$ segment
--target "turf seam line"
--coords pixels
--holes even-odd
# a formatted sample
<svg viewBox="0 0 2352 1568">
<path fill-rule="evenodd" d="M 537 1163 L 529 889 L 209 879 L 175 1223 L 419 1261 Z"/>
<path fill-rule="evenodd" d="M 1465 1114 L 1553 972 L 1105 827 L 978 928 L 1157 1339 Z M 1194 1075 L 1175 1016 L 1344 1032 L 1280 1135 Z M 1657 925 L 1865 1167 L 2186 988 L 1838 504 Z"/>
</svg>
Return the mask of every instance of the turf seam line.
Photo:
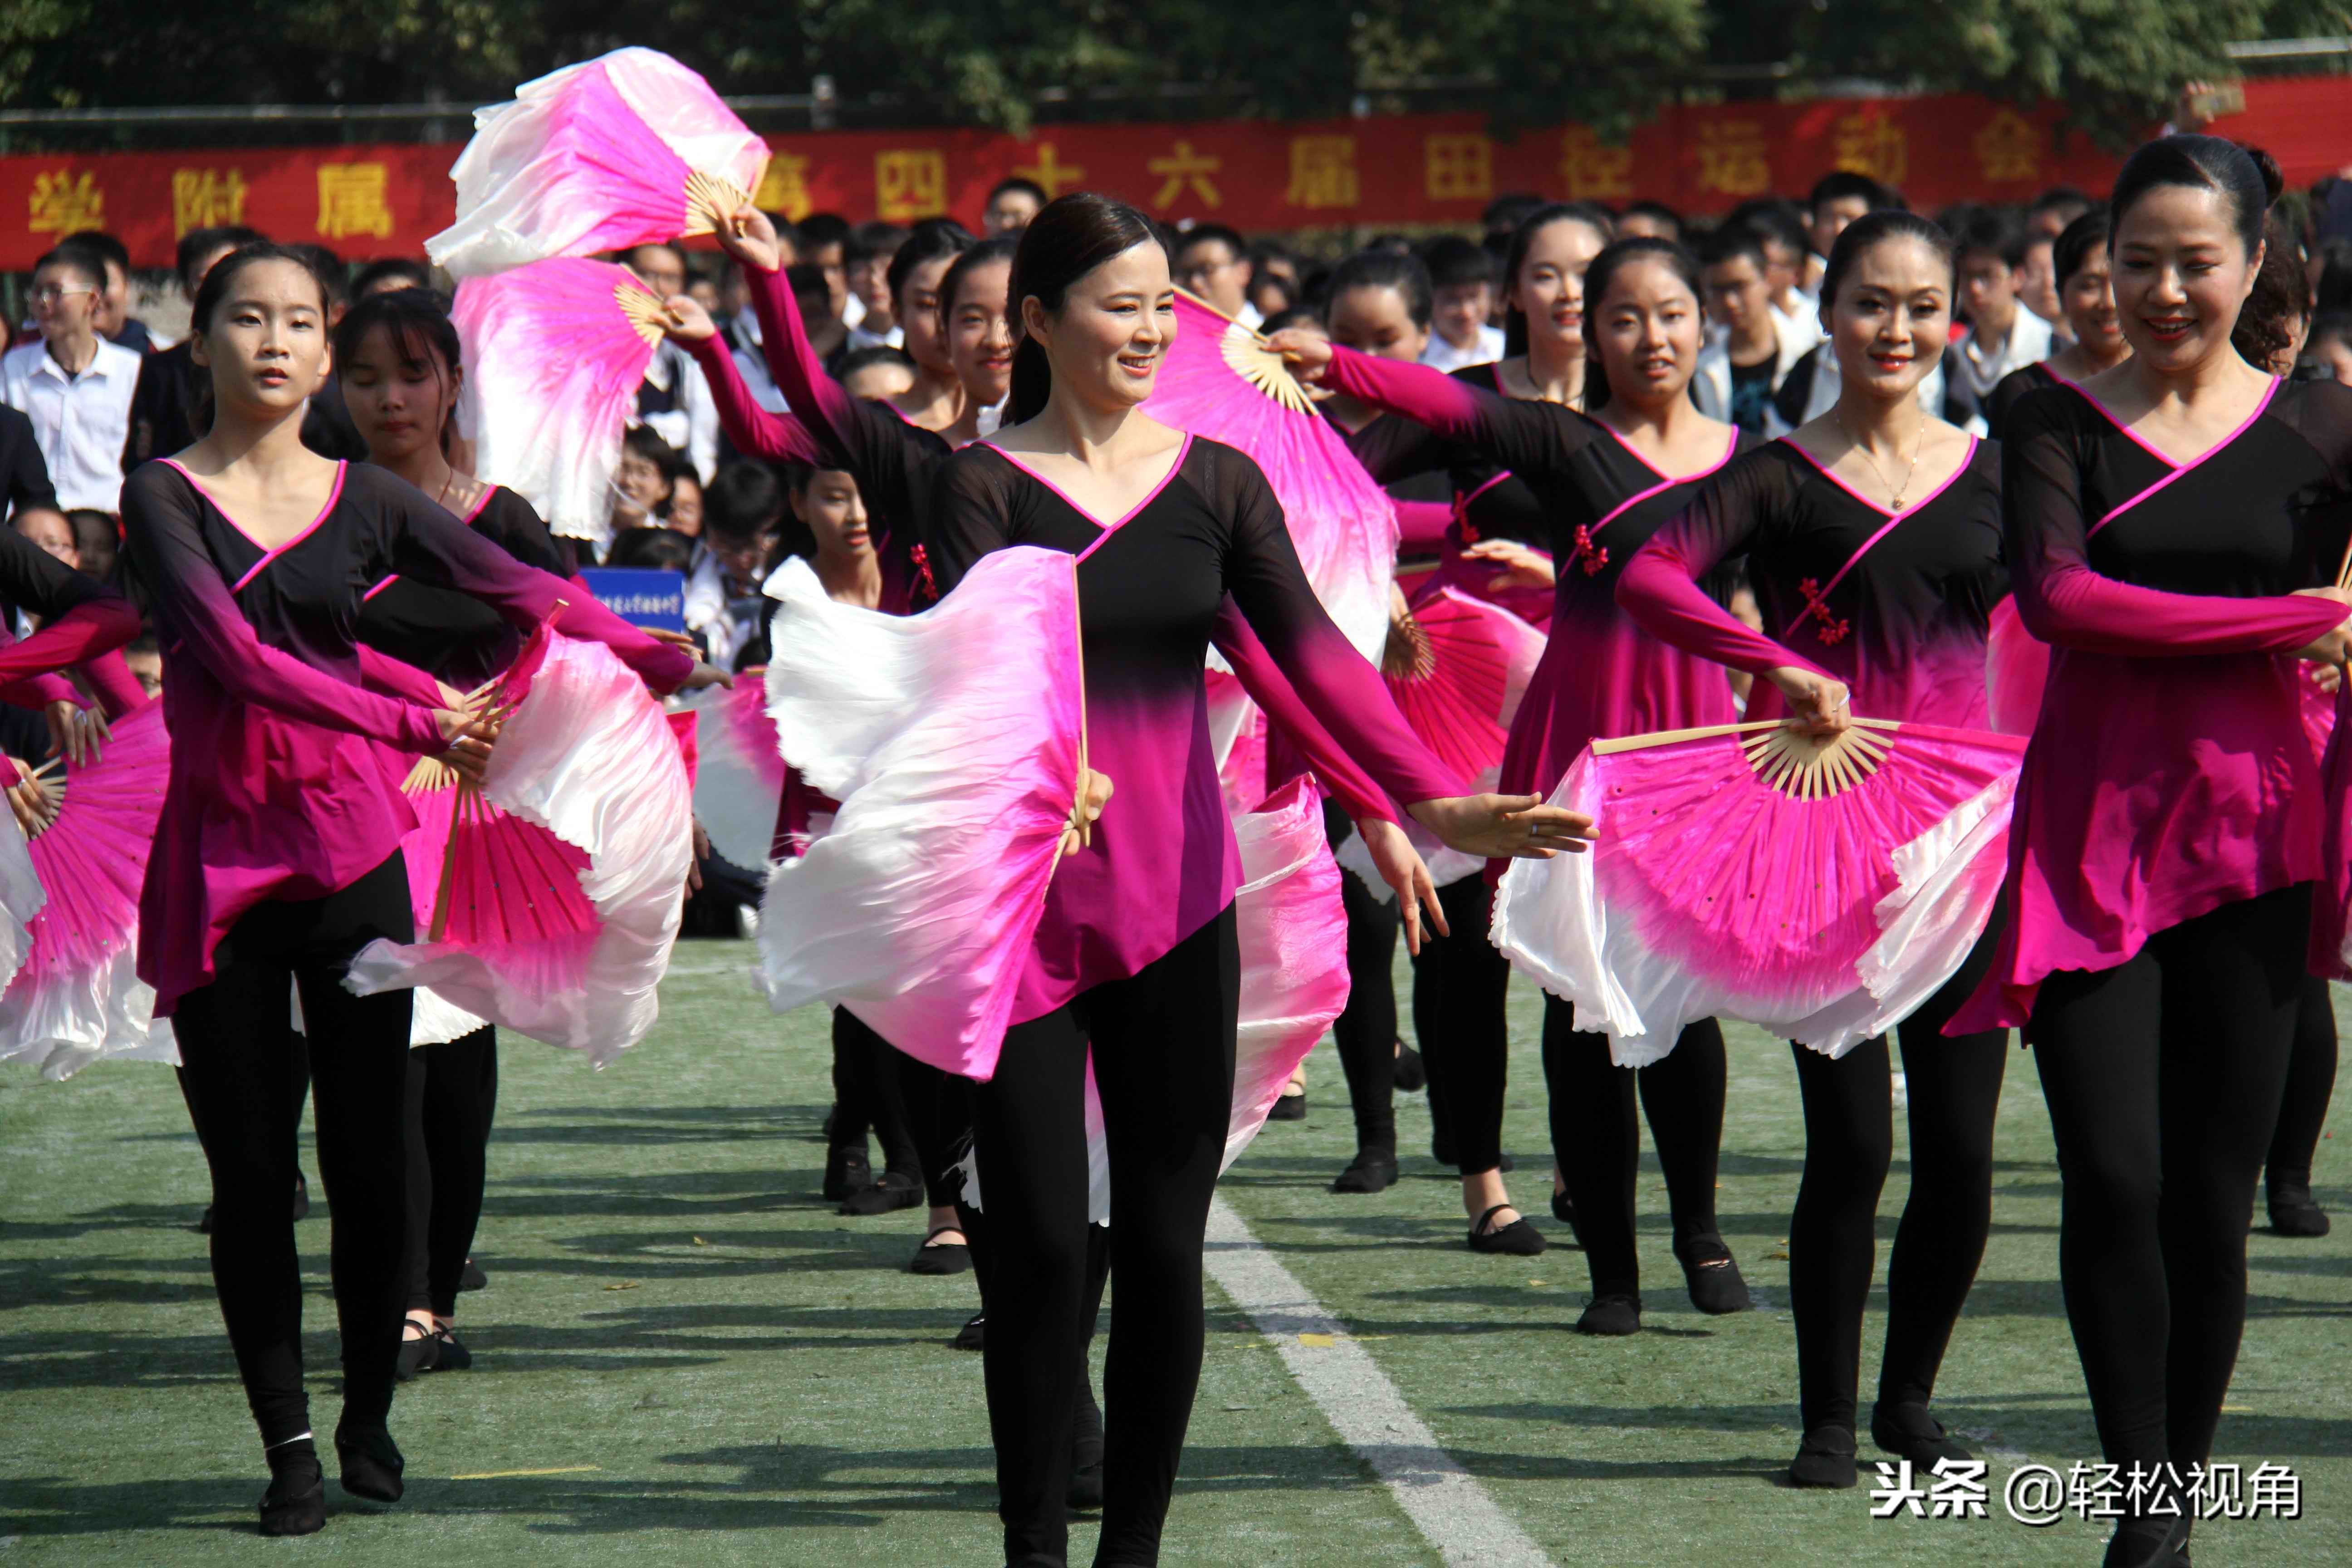
<svg viewBox="0 0 2352 1568">
<path fill-rule="evenodd" d="M 1386 1486 L 1414 1526 L 1451 1568 L 1552 1568 L 1549 1559 L 1463 1466 L 1443 1449 L 1399 1390 L 1337 1319 L 1284 1267 L 1220 1196 L 1212 1205 L 1207 1232 L 1206 1268 L 1216 1283 L 1277 1348 L 1291 1376 L 1322 1413 L 1336 1433 Z"/>
</svg>

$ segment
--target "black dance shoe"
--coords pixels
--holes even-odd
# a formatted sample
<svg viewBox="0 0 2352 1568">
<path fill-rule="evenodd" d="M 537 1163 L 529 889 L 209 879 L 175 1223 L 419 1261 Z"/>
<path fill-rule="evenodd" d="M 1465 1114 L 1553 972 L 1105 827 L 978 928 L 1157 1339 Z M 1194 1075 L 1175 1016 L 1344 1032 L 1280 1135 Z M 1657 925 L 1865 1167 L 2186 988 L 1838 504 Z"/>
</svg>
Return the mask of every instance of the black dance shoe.
<svg viewBox="0 0 2352 1568">
<path fill-rule="evenodd" d="M 465 1259 L 457 1289 L 460 1292 L 478 1291 L 486 1289 L 488 1282 L 486 1274 L 469 1256 Z"/>
<path fill-rule="evenodd" d="M 836 1212 L 845 1216 L 873 1216 L 919 1206 L 924 1196 L 921 1180 L 898 1173 L 887 1172 L 877 1183 L 849 1193 Z"/>
<path fill-rule="evenodd" d="M 1103 1416 L 1090 1387 L 1082 1387 L 1080 1404 L 1074 1415 L 1070 1472 L 1065 1502 L 1071 1511 L 1088 1512 L 1102 1509 L 1105 1498 Z"/>
<path fill-rule="evenodd" d="M 1525 1257 L 1540 1255 L 1546 1250 L 1547 1243 L 1540 1231 L 1523 1216 L 1505 1226 L 1492 1226 L 1496 1214 L 1517 1206 L 1509 1202 L 1490 1206 L 1472 1224 L 1466 1244 L 1474 1252 Z"/>
<path fill-rule="evenodd" d="M 304 1438 L 280 1445 L 267 1454 L 273 1478 L 258 1503 L 258 1532 L 265 1537 L 308 1535 L 322 1529 L 326 1519 L 323 1473 L 312 1440 Z"/>
<path fill-rule="evenodd" d="M 1808 1431 L 1788 1472 L 1791 1485 L 1801 1488 L 1852 1489 L 1858 1483 L 1857 1447 L 1854 1434 L 1848 1428 L 1826 1426 Z"/>
<path fill-rule="evenodd" d="M 836 1144 L 829 1148 L 821 1190 L 822 1198 L 837 1204 L 846 1201 L 854 1193 L 873 1185 L 870 1163 L 866 1149 L 849 1144 Z"/>
<path fill-rule="evenodd" d="M 1641 1325 L 1642 1303 L 1638 1294 L 1610 1293 L 1596 1296 L 1580 1315 L 1576 1326 L 1578 1331 L 1590 1335 L 1607 1337 L 1622 1337 L 1638 1333 Z"/>
<path fill-rule="evenodd" d="M 1268 1113 L 1267 1120 L 1286 1121 L 1303 1121 L 1307 1114 L 1307 1097 L 1303 1091 L 1296 1094 L 1285 1093 L 1278 1098 Z"/>
<path fill-rule="evenodd" d="M 2178 1568 L 2185 1563 L 2191 1521 L 2185 1517 L 2178 1519 L 2129 1519 L 2122 1521 L 2111 1538 L 2103 1559 L 2103 1568 Z"/>
<path fill-rule="evenodd" d="M 433 1370 L 438 1363 L 440 1344 L 430 1330 L 412 1320 L 404 1320 L 395 1374 L 396 1381 L 406 1382 L 425 1372 Z M 410 1331 L 423 1330 L 413 1338 Z"/>
<path fill-rule="evenodd" d="M 2266 1190 L 2268 1214 L 2273 1233 L 2281 1236 L 2307 1238 L 2325 1237 L 2330 1232 L 2330 1220 L 2326 1212 L 2316 1205 L 2308 1184 L 2282 1183 L 2269 1185 Z"/>
<path fill-rule="evenodd" d="M 1956 1440 L 1929 1413 L 1925 1404 L 1908 1403 L 1891 1405 L 1881 1403 L 1874 1405 L 1871 1424 L 1872 1438 L 1881 1448 L 1912 1463 L 1916 1471 L 1929 1472 L 1938 1461 L 1964 1462 L 1973 1458 L 1971 1452 Z"/>
<path fill-rule="evenodd" d="M 1690 1300 L 1698 1310 L 1710 1315 L 1725 1315 L 1750 1310 L 1754 1303 L 1732 1254 L 1719 1237 L 1700 1237 L 1675 1247 L 1675 1254 L 1684 1270 Z"/>
<path fill-rule="evenodd" d="M 979 1313 L 968 1320 L 949 1342 L 951 1349 L 981 1353 L 984 1349 L 985 1331 L 985 1313 Z"/>
<path fill-rule="evenodd" d="M 1334 1194 L 1375 1194 L 1384 1191 L 1399 1179 L 1399 1166 L 1392 1150 L 1381 1148 L 1360 1149 L 1351 1163 L 1332 1183 L 1330 1189 Z"/>
<path fill-rule="evenodd" d="M 299 1222 L 308 1217 L 312 1209 L 306 1177 L 297 1169 L 292 1205 L 292 1218 Z"/>
<path fill-rule="evenodd" d="M 941 1243 L 935 1239 L 944 1234 L 963 1234 L 961 1226 L 951 1224 L 935 1228 L 928 1234 L 915 1251 L 908 1266 L 908 1272 L 918 1275 L 941 1277 L 962 1273 L 971 1267 L 969 1242 Z"/>
<path fill-rule="evenodd" d="M 425 1370 L 444 1372 L 470 1370 L 473 1364 L 470 1351 L 456 1337 L 453 1327 L 437 1327 L 433 1337 L 436 1349 L 433 1364 Z"/>
<path fill-rule="evenodd" d="M 364 1500 L 389 1504 L 399 1501 L 403 1494 L 404 1458 L 385 1426 L 356 1427 L 339 1426 L 334 1440 L 341 1468 L 341 1484 L 346 1492 Z"/>
<path fill-rule="evenodd" d="M 1400 1042 L 1392 1067 L 1392 1084 L 1397 1090 L 1408 1093 L 1419 1092 L 1426 1089 L 1427 1074 L 1424 1059 L 1419 1051 Z"/>
</svg>

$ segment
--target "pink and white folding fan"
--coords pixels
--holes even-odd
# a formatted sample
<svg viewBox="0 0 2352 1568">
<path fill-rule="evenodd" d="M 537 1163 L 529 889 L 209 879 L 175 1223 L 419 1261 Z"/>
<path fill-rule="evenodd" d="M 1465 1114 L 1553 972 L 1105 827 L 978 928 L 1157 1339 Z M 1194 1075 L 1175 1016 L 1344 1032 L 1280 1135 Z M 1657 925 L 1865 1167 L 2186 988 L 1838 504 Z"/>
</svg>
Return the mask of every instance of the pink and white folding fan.
<svg viewBox="0 0 2352 1568">
<path fill-rule="evenodd" d="M 1987 651 L 1988 721 L 1993 730 L 2002 734 L 2030 735 L 2036 722 L 2052 661 L 2052 649 L 2024 627 L 2012 596 L 2004 597 L 1994 608 L 1989 619 Z"/>
<path fill-rule="evenodd" d="M 467 371 L 461 393 L 459 420 L 475 444 L 475 474 L 523 494 L 556 534 L 606 542 L 621 440 L 666 326 L 664 305 L 624 268 L 598 261 L 558 258 L 460 285 L 452 310 Z"/>
<path fill-rule="evenodd" d="M 694 809 L 717 854 L 736 866 L 757 869 L 768 866 L 787 771 L 773 720 L 769 716 L 764 683 L 746 677 L 730 689 L 713 688 L 696 696 L 697 710 L 702 716 L 699 770 L 694 784 Z"/>
<path fill-rule="evenodd" d="M 1412 657 L 1394 650 L 1382 660 L 1382 675 L 1402 715 L 1433 752 L 1482 789 L 1489 789 L 1498 773 L 1505 742 L 1530 679 L 1546 646 L 1545 635 L 1506 608 L 1444 585 L 1412 606 L 1406 633 Z"/>
<path fill-rule="evenodd" d="M 2322 754 L 2321 770 L 2324 805 L 2323 873 L 2315 889 L 2307 965 L 2311 973 L 2328 979 L 2352 981 L 2352 723 L 2347 723 L 2346 708 L 2352 705 L 2352 678 L 2342 682 L 2333 699 L 2332 720 Z M 2305 695 L 2304 709 L 2307 734 L 2311 725 L 2309 695 L 2316 692 L 2308 676 L 2298 677 L 2298 686 Z"/>
<path fill-rule="evenodd" d="M 135 976 L 140 891 L 169 776 L 169 741 L 161 703 L 149 703 L 117 720 L 99 759 L 47 782 L 62 797 L 54 816 L 33 835 L 27 858 L 47 900 L 28 922 L 29 951 L 0 997 L 0 1058 L 38 1066 L 48 1079 L 61 1079 L 100 1058 L 178 1062 L 169 1024 L 152 1021 L 153 992 Z"/>
<path fill-rule="evenodd" d="M 690 787 L 677 736 L 640 678 L 601 644 L 556 637 L 542 624 L 495 694 L 505 717 L 482 785 L 452 791 L 444 842 L 425 940 L 410 944 L 373 942 L 354 959 L 347 984 L 358 994 L 422 985 L 478 1017 L 555 1046 L 582 1050 L 600 1066 L 644 1037 L 658 1016 L 656 990 L 677 931 L 692 856 Z"/>
<path fill-rule="evenodd" d="M 792 562 L 769 583 L 776 607 L 766 689 L 783 750 L 813 786 L 841 804 L 829 830 L 801 857 L 775 866 L 763 900 L 760 940 L 770 1004 L 779 1013 L 815 1001 L 845 1006 L 898 1049 L 947 1071 L 983 1080 L 992 1076 L 1073 806 L 1084 751 L 1084 697 L 1074 558 L 1034 546 L 987 553 L 944 600 L 914 616 L 897 616 L 832 602 L 804 561 Z"/>
<path fill-rule="evenodd" d="M 2006 834 L 2025 741 L 1969 731 L 1857 718 L 1844 733 L 1820 739 L 1768 721 L 1593 742 L 1571 766 L 1551 802 L 1594 816 L 1599 837 L 1590 852 L 1513 863 L 1500 882 L 1491 936 L 1515 965 L 1576 1006 L 1579 1027 L 1605 1030 L 1619 1066 L 1643 1066 L 1667 1054 L 1685 1024 L 1708 1016 L 1739 1017 L 1835 1057 L 1905 1018 L 1957 972 L 1989 920 L 2005 872 Z"/>
<path fill-rule="evenodd" d="M 450 173 L 457 188 L 457 223 L 426 242 L 428 257 L 458 279 L 475 278 L 551 257 L 591 255 L 713 231 L 759 189 L 771 155 L 768 145 L 730 111 L 700 76 L 657 50 L 629 47 L 523 83 L 515 100 L 476 110 L 476 132 Z"/>
<path fill-rule="evenodd" d="M 1307 575 L 1333 621 L 1368 659 L 1378 660 L 1386 633 L 1390 591 L 1399 535 L 1393 504 L 1357 461 L 1338 432 L 1316 412 L 1303 386 L 1257 334 L 1181 290 L 1177 299 L 1178 331 L 1144 410 L 1161 423 L 1237 447 L 1257 462 L 1277 497 Z"/>
</svg>

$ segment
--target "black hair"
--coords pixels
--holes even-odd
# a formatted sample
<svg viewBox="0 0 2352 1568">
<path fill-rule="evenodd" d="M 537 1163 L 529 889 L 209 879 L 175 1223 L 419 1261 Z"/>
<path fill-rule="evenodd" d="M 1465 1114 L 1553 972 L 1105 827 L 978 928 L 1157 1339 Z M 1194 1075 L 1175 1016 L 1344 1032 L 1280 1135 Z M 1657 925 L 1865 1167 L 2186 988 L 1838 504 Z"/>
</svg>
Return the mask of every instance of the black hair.
<svg viewBox="0 0 2352 1568">
<path fill-rule="evenodd" d="M 741 542 L 751 541 L 774 526 L 786 509 L 785 492 L 774 471 L 764 463 L 740 460 L 721 465 L 703 491 L 705 536 Z"/>
<path fill-rule="evenodd" d="M 665 485 L 674 490 L 677 479 L 689 470 L 686 456 L 648 426 L 634 424 L 624 432 L 623 449 L 652 463 L 661 473 Z M 654 510 L 656 516 L 667 516 L 669 498 L 666 495 Z"/>
<path fill-rule="evenodd" d="M 1073 193 L 1048 203 L 1023 233 L 1014 258 L 1008 300 L 1016 342 L 1004 425 L 1017 425 L 1035 416 L 1045 407 L 1051 390 L 1051 367 L 1043 345 L 1026 335 L 1025 302 L 1034 297 L 1048 314 L 1062 309 L 1070 287 L 1104 264 L 1140 245 L 1160 242 L 1159 231 L 1144 213 L 1122 202 L 1093 193 Z"/>
<path fill-rule="evenodd" d="M 331 248 L 314 243 L 293 243 L 287 247 L 307 257 L 313 272 L 319 278 L 331 313 L 349 303 L 349 268 L 343 259 Z"/>
<path fill-rule="evenodd" d="M 1764 237 L 1757 229 L 1744 223 L 1723 223 L 1705 237 L 1696 249 L 1702 267 L 1712 268 L 1743 257 L 1752 261 L 1760 278 L 1769 267 Z"/>
<path fill-rule="evenodd" d="M 1617 271 L 1647 259 L 1664 263 L 1685 285 L 1692 296 L 1696 310 L 1705 299 L 1699 262 L 1688 248 L 1677 242 L 1654 237 L 1635 237 L 1612 242 L 1593 260 L 1586 275 L 1582 331 L 1587 351 L 1581 407 L 1597 414 L 1612 396 L 1599 348 L 1600 304 Z"/>
<path fill-rule="evenodd" d="M 422 363 L 437 363 L 436 377 L 445 386 L 444 425 L 438 436 L 445 450 L 455 413 L 455 399 L 446 396 L 446 374 L 462 369 L 460 340 L 444 299 L 430 289 L 412 287 L 363 297 L 343 316 L 333 334 L 333 360 L 338 377 L 345 374 L 371 332 L 383 329 L 402 360 Z"/>
<path fill-rule="evenodd" d="M 1250 242 L 1245 254 L 1255 271 L 1264 262 L 1279 261 L 1288 264 L 1295 272 L 1297 263 L 1297 254 L 1279 240 L 1263 237 Z"/>
<path fill-rule="evenodd" d="M 203 282 L 203 278 L 190 276 L 198 262 L 225 248 L 232 251 L 264 240 L 265 237 L 255 229 L 240 226 L 221 226 L 191 229 L 178 239 L 175 254 L 175 271 L 185 293 L 192 299 Z"/>
<path fill-rule="evenodd" d="M 682 271 L 691 278 L 691 262 L 688 252 L 681 244 L 671 240 L 652 240 L 626 247 L 614 253 L 614 259 L 625 268 L 629 267 L 635 254 L 643 249 L 655 248 L 668 251 L 677 259 Z"/>
<path fill-rule="evenodd" d="M 1768 195 L 1741 202 L 1727 215 L 1726 223 L 1742 223 L 1753 227 L 1767 237 L 1786 247 L 1795 257 L 1801 258 L 1810 251 L 1811 235 L 1799 208 L 1784 198 Z"/>
<path fill-rule="evenodd" d="M 1037 201 L 1041 206 L 1053 198 L 1039 183 L 1023 176 L 1015 175 L 1000 180 L 990 191 L 984 205 L 992 205 L 998 196 L 1011 192 L 1028 195 Z"/>
<path fill-rule="evenodd" d="M 687 572 L 692 568 L 695 551 L 694 541 L 673 530 L 658 526 L 640 526 L 621 531 L 614 538 L 606 556 L 607 564 L 615 567 Z"/>
<path fill-rule="evenodd" d="M 858 225 L 844 243 L 844 262 L 845 266 L 881 256 L 894 255 L 908 237 L 908 230 L 898 226 L 879 220 Z"/>
<path fill-rule="evenodd" d="M 1973 210 L 1963 224 L 1951 230 L 1961 256 L 1976 250 L 1997 256 L 2004 265 L 2013 269 L 2023 265 L 2027 256 L 2028 237 L 2024 225 L 2015 215 L 2003 208 L 1982 206 Z"/>
<path fill-rule="evenodd" d="M 191 323 L 193 332 L 208 332 L 213 318 L 224 301 L 236 277 L 251 266 L 272 261 L 289 261 L 305 271 L 319 289 L 322 314 L 331 303 L 327 282 L 320 275 L 309 247 L 286 247 L 264 240 L 239 248 L 215 265 L 201 282 L 194 302 Z"/>
<path fill-rule="evenodd" d="M 843 353 L 828 370 L 835 381 L 843 381 L 861 371 L 877 365 L 894 365 L 914 372 L 920 370 L 914 359 L 902 349 L 884 344 L 874 344 Z"/>
<path fill-rule="evenodd" d="M 1018 237 L 1004 235 L 982 241 L 965 249 L 950 266 L 942 278 L 940 289 L 940 312 L 943 323 L 952 312 L 964 280 L 975 269 L 995 263 L 1012 261 L 1018 249 Z"/>
<path fill-rule="evenodd" d="M 430 289 L 433 285 L 431 270 L 425 263 L 411 258 L 396 257 L 377 259 L 363 266 L 352 280 L 351 292 L 355 299 L 365 299 L 386 280 L 397 279 L 404 289 Z"/>
<path fill-rule="evenodd" d="M 2109 201 L 2109 211 L 2118 230 L 2130 207 L 2152 190 L 2165 185 L 2210 190 L 2222 196 L 2230 205 L 2234 226 L 2247 255 L 2251 256 L 2263 236 L 2264 217 L 2284 187 L 2280 171 L 2268 153 L 2210 135 L 2177 134 L 2145 142 L 2128 157 L 2118 175 Z"/>
<path fill-rule="evenodd" d="M 2332 338 L 2352 343 L 2352 310 L 2338 309 L 2314 312 L 2306 337 L 2306 348 Z"/>
<path fill-rule="evenodd" d="M 1889 208 L 1869 213 L 1847 226 L 1836 239 L 1828 257 L 1819 295 L 1820 308 L 1825 321 L 1836 301 L 1839 289 L 1855 261 L 1865 252 L 1884 243 L 1900 239 L 1917 240 L 1946 262 L 1951 290 L 1957 293 L 1957 256 L 1948 232 L 1926 217 L 1904 210 Z"/>
<path fill-rule="evenodd" d="M 104 230 L 89 229 L 69 234 L 58 241 L 59 247 L 73 247 L 91 252 L 123 273 L 127 279 L 131 269 L 130 254 L 126 246 L 119 237 Z"/>
<path fill-rule="evenodd" d="M 801 229 L 779 214 L 770 214 L 771 223 L 776 234 L 781 254 L 795 260 L 805 247 Z"/>
<path fill-rule="evenodd" d="M 1826 203 L 1858 197 L 1864 202 L 1866 210 L 1874 211 L 1888 205 L 1886 188 L 1870 175 L 1853 170 L 1832 170 L 1816 181 L 1810 192 L 1807 205 L 1816 213 Z"/>
<path fill-rule="evenodd" d="M 905 289 L 916 268 L 940 258 L 953 257 L 975 243 L 975 237 L 961 224 L 950 218 L 928 218 L 916 224 L 896 252 L 887 270 L 886 280 L 893 303 L 903 321 L 906 311 Z"/>
<path fill-rule="evenodd" d="M 1457 236 L 1444 236 L 1430 243 L 1422 253 L 1433 288 L 1464 288 L 1482 284 L 1493 286 L 1499 280 L 1500 268 L 1495 258 L 1483 246 Z"/>
<path fill-rule="evenodd" d="M 835 214 L 822 212 L 810 214 L 800 219 L 797 227 L 805 249 L 815 249 L 836 244 L 845 244 L 854 227 L 848 220 Z"/>
<path fill-rule="evenodd" d="M 1324 325 L 1322 315 L 1314 309 L 1304 305 L 1295 305 L 1265 318 L 1258 330 L 1266 336 L 1291 327 L 1311 327 L 1320 330 Z"/>
<path fill-rule="evenodd" d="M 1222 224 L 1210 222 L 1196 224 L 1174 236 L 1171 247 L 1171 262 L 1181 258 L 1197 245 L 1212 241 L 1225 244 L 1235 260 L 1247 260 L 1249 257 L 1248 244 L 1237 230 Z"/>
<path fill-rule="evenodd" d="M 1507 236 L 1513 233 L 1532 215 L 1549 205 L 1544 197 L 1531 193 L 1508 193 L 1491 199 L 1481 213 L 1481 226 L 1490 236 L 1499 234 Z"/>
<path fill-rule="evenodd" d="M 2035 196 L 2027 205 L 2026 212 L 2029 217 L 2052 210 L 2071 205 L 2079 205 L 2087 209 L 2098 205 L 2092 197 L 2077 188 L 2068 185 L 2057 185 L 2046 189 Z"/>
<path fill-rule="evenodd" d="M 1348 291 L 1359 289 L 1392 289 L 1399 294 L 1413 324 L 1426 331 L 1433 317 L 1433 294 L 1431 275 L 1422 261 L 1412 254 L 1382 249 L 1365 249 L 1346 258 L 1331 272 L 1328 298 L 1333 305 Z"/>
<path fill-rule="evenodd" d="M 2294 345 L 2296 321 L 2308 320 L 2312 312 L 2313 295 L 2305 268 L 2285 226 L 2274 216 L 2266 226 L 2264 259 L 2232 330 L 2231 342 L 2242 358 L 2261 371 L 2271 373 L 2273 361 Z"/>
<path fill-rule="evenodd" d="M 1507 295 L 1515 289 L 1528 251 L 1537 235 L 1555 223 L 1574 221 L 1593 228 L 1605 246 L 1614 238 L 1614 220 L 1603 206 L 1588 202 L 1542 204 L 1525 215 L 1512 234 L 1503 270 L 1502 286 Z M 1516 305 L 1507 303 L 1505 314 L 1506 358 L 1527 353 L 1528 337 L 1525 315 Z"/>
<path fill-rule="evenodd" d="M 825 276 L 826 268 L 818 263 L 795 263 L 784 268 L 785 278 L 804 315 L 810 317 L 814 324 L 831 315 L 830 285 Z M 820 301 L 821 309 L 812 310 L 812 305 Z"/>
<path fill-rule="evenodd" d="M 103 261 L 100 254 L 85 247 L 61 243 L 38 258 L 32 269 L 35 273 L 50 267 L 69 268 L 92 285 L 95 291 L 102 291 L 107 282 Z"/>
<path fill-rule="evenodd" d="M 2095 205 L 2070 222 L 2053 243 L 2053 267 L 2056 286 L 2062 291 L 2069 279 L 2078 271 L 2094 250 L 2104 251 L 2107 245 L 2111 222 L 2105 208 Z"/>
<path fill-rule="evenodd" d="M 1652 199 L 1643 199 L 1632 202 L 1623 208 L 1620 217 L 1645 216 L 1668 224 L 1675 229 L 1676 238 L 1680 237 L 1686 226 L 1687 221 L 1680 211 L 1663 202 Z"/>
</svg>

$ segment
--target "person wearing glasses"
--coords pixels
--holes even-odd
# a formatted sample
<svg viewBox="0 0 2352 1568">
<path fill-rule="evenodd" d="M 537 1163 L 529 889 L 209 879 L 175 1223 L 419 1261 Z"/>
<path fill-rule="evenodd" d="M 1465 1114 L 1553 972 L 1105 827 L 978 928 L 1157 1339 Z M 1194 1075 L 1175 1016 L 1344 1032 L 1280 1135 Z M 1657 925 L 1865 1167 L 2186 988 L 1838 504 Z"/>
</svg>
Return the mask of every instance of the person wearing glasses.
<svg viewBox="0 0 2352 1568">
<path fill-rule="evenodd" d="M 1172 278 L 1177 285 L 1201 298 L 1223 314 L 1255 329 L 1262 319 L 1250 300 L 1253 269 L 1246 244 L 1239 233 L 1222 224 L 1205 223 L 1194 226 L 1177 237 Z"/>
<path fill-rule="evenodd" d="M 93 253 L 62 246 L 39 258 L 29 296 L 41 341 L 22 345 L 0 358 L 0 401 L 28 415 L 59 504 L 64 509 L 117 512 L 122 479 L 121 464 L 142 357 L 137 351 L 107 342 L 97 331 L 98 311 L 106 280 L 102 263 Z"/>
</svg>

